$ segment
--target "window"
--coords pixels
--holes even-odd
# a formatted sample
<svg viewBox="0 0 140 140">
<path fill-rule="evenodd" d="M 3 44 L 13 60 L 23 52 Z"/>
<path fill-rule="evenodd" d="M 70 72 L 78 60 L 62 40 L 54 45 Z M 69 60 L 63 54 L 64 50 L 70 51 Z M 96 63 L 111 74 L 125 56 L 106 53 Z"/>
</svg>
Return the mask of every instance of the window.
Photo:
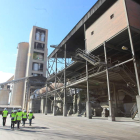
<svg viewBox="0 0 140 140">
<path fill-rule="evenodd" d="M 34 45 L 34 49 L 44 51 L 45 45 L 46 44 L 40 43 L 35 42 Z"/>
<path fill-rule="evenodd" d="M 92 36 L 94 33 L 94 31 L 92 31 L 91 34 Z"/>
<path fill-rule="evenodd" d="M 35 60 L 39 60 L 43 61 L 44 59 L 44 54 L 42 53 L 34 52 L 33 55 L 33 59 Z"/>
<path fill-rule="evenodd" d="M 42 63 L 38 63 L 34 62 L 32 66 L 32 70 L 34 71 L 38 71 L 43 72 L 43 64 Z"/>
<path fill-rule="evenodd" d="M 38 29 L 36 29 L 35 40 L 36 40 L 40 41 L 45 42 L 45 31 Z"/>
<path fill-rule="evenodd" d="M 110 19 L 113 19 L 114 18 L 114 14 L 113 13 L 110 17 Z"/>
<path fill-rule="evenodd" d="M 43 76 L 43 74 L 32 73 L 33 76 Z"/>
</svg>

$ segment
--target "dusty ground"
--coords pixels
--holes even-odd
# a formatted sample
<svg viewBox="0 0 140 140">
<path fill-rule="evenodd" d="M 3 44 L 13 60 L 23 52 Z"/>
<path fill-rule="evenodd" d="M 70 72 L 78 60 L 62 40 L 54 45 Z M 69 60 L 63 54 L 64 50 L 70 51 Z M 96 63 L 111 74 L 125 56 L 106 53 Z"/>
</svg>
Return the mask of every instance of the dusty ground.
<svg viewBox="0 0 140 140">
<path fill-rule="evenodd" d="M 140 140 L 140 123 L 137 121 L 133 121 L 130 119 L 124 119 L 120 121 L 115 122 L 111 122 L 106 119 L 100 118 L 94 118 L 89 120 L 89 119 L 82 117 L 70 117 L 56 116 L 48 115 L 46 116 L 42 114 L 35 114 L 35 118 L 33 122 L 32 126 L 29 126 L 28 122 L 26 122 L 26 126 L 24 127 L 21 126 L 20 130 L 15 129 L 13 132 L 10 128 L 10 119 L 8 115 L 6 126 L 4 128 L 2 125 L 2 118 L 0 115 L 0 140 L 50 140 L 48 139 L 55 140 Z"/>
</svg>

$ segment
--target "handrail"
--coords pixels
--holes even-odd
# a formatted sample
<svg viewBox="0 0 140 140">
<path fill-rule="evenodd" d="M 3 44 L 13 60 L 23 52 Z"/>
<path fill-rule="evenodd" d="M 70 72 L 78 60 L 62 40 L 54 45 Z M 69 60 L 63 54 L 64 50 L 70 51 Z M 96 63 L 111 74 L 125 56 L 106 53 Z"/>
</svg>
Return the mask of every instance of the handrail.
<svg viewBox="0 0 140 140">
<path fill-rule="evenodd" d="M 132 119 L 134 119 L 134 118 L 138 111 L 137 104 L 135 103 L 131 109 L 131 111 L 130 109 Z"/>
<path fill-rule="evenodd" d="M 84 55 L 86 56 L 84 57 L 88 57 L 94 61 L 92 62 L 97 61 L 95 62 L 100 62 L 100 58 L 92 54 L 85 53 L 87 52 L 85 50 L 81 50 L 79 47 L 76 51 L 76 54 L 79 54 L 77 53 Z"/>
</svg>

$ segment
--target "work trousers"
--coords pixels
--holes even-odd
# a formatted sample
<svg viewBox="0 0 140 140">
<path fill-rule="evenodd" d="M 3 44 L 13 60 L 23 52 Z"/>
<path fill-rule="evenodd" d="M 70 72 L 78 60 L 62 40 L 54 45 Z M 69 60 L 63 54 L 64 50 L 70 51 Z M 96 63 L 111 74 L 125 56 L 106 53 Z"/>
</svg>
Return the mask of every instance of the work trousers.
<svg viewBox="0 0 140 140">
<path fill-rule="evenodd" d="M 6 117 L 3 117 L 3 126 L 5 126 L 6 122 Z"/>
<path fill-rule="evenodd" d="M 24 118 L 22 119 L 23 125 L 24 127 L 25 125 L 25 121 L 28 120 Z"/>
<path fill-rule="evenodd" d="M 33 119 L 29 119 L 29 124 L 31 127 L 32 120 Z"/>
<path fill-rule="evenodd" d="M 15 121 L 11 121 L 11 128 L 14 128 Z"/>
<path fill-rule="evenodd" d="M 20 122 L 21 121 L 17 120 L 17 128 L 20 128 Z"/>
</svg>

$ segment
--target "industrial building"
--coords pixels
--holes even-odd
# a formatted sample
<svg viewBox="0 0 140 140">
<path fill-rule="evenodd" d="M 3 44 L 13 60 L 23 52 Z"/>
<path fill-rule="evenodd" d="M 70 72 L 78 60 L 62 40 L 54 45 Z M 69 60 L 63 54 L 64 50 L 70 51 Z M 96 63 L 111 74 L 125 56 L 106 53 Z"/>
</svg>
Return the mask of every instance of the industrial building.
<svg viewBox="0 0 140 140">
<path fill-rule="evenodd" d="M 15 83 L 14 81 L 11 103 L 12 106 L 20 106 L 24 109 L 29 107 L 30 109 L 30 94 L 35 90 L 42 87 L 42 84 L 32 83 L 31 85 L 31 77 L 36 77 L 32 79 L 35 81 L 37 79 L 46 79 L 46 70 L 47 52 L 47 48 L 48 30 L 39 27 L 33 26 L 33 27 L 30 34 L 29 43 L 23 42 L 19 43 L 17 48 L 18 50 L 16 66 L 14 78 Z M 16 82 L 17 79 L 22 79 L 20 80 Z"/>
<path fill-rule="evenodd" d="M 139 55 L 140 51 L 140 3 L 138 0 L 98 0 L 96 3 L 75 26 L 60 43 L 54 50 L 48 57 L 47 64 L 47 87 L 38 91 L 40 93 L 40 97 L 46 99 L 45 110 L 45 114 L 52 113 L 55 115 L 62 114 L 65 116 L 70 115 L 83 115 L 89 118 L 96 116 L 108 117 L 108 120 L 115 121 L 115 117 L 136 117 L 139 112 L 139 119 L 140 117 L 140 87 L 139 83 L 140 65 L 140 59 Z M 63 65 L 62 69 L 58 68 Z"/>
</svg>

